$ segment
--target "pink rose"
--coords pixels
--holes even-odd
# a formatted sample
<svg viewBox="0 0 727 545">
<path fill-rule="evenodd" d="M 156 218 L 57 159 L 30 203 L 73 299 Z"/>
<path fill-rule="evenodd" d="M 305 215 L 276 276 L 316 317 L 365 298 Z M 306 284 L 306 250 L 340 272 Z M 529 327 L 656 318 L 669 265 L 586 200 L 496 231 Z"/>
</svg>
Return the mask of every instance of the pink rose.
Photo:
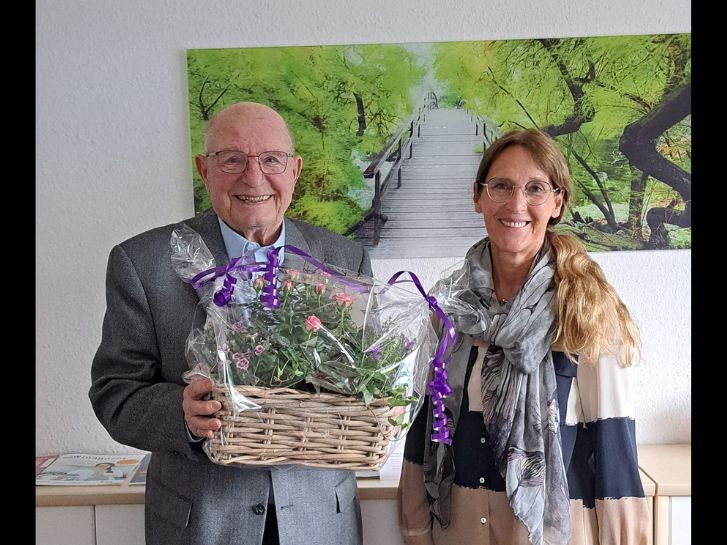
<svg viewBox="0 0 727 545">
<path fill-rule="evenodd" d="M 323 325 L 321 321 L 316 315 L 310 315 L 306 320 L 305 324 L 306 328 L 310 331 L 315 332 Z"/>
<path fill-rule="evenodd" d="M 295 280 L 299 278 L 300 276 L 300 271 L 299 271 L 295 269 L 289 269 L 288 272 L 288 274 L 292 280 Z"/>
<path fill-rule="evenodd" d="M 322 271 L 318 273 L 318 275 L 321 279 L 321 282 L 326 283 L 328 283 L 329 279 L 331 276 L 331 274 L 324 271 Z"/>
<path fill-rule="evenodd" d="M 292 289 L 292 282 L 289 280 L 284 280 L 281 285 L 282 290 L 287 291 L 293 290 Z"/>
<path fill-rule="evenodd" d="M 257 289 L 262 289 L 266 284 L 266 283 L 265 279 L 261 276 L 254 281 L 254 287 Z"/>
<path fill-rule="evenodd" d="M 340 306 L 348 306 L 352 305 L 353 301 L 353 297 L 342 292 L 338 292 L 333 295 L 334 302 Z"/>
<path fill-rule="evenodd" d="M 316 293 L 321 294 L 323 294 L 324 293 L 326 289 L 326 285 L 322 283 L 319 283 L 315 285 L 315 289 Z"/>
</svg>

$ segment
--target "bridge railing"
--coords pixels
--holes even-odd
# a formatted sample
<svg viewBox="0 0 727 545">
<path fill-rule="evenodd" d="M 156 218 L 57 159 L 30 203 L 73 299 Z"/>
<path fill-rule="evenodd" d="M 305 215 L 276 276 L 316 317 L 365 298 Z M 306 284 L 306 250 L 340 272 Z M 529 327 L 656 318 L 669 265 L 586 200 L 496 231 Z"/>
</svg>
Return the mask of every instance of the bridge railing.
<svg viewBox="0 0 727 545">
<path fill-rule="evenodd" d="M 369 221 L 373 223 L 372 245 L 377 246 L 380 240 L 381 230 L 388 217 L 381 212 L 383 196 L 395 171 L 397 176 L 397 188 L 401 187 L 401 166 L 404 153 L 408 154 L 409 159 L 413 157 L 414 141 L 414 132 L 418 139 L 421 135 L 421 123 L 426 122 L 426 115 L 431 109 L 436 108 L 436 96 L 430 92 L 427 96 L 423 105 L 419 107 L 417 113 L 408 118 L 379 152 L 375 154 L 363 174 L 364 178 L 374 179 L 374 194 L 371 206 L 362 219 L 347 230 L 344 234 L 348 235 L 356 231 Z M 382 169 L 387 162 L 394 162 L 382 180 Z"/>
<path fill-rule="evenodd" d="M 470 120 L 474 123 L 476 136 L 482 136 L 483 144 L 483 153 L 492 143 L 498 137 L 496 127 L 492 126 L 485 117 L 476 114 L 470 110 Z"/>
</svg>

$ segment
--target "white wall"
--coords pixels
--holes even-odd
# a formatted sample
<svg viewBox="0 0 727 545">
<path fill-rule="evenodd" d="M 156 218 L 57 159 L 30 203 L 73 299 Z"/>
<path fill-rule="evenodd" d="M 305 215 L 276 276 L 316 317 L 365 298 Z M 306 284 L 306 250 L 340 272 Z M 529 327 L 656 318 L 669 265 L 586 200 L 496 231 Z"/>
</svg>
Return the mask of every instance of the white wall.
<svg viewBox="0 0 727 545">
<path fill-rule="evenodd" d="M 99 339 L 104 306 L 104 279 L 107 254 L 114 244 L 144 230 L 193 215 L 185 55 L 186 48 L 235 47 L 359 43 L 385 43 L 691 32 L 690 0 L 512 0 L 505 2 L 426 0 L 340 0 L 176 1 L 37 0 L 36 187 L 36 452 L 129 452 L 128 448 L 113 442 L 96 420 L 87 397 L 91 361 Z M 626 301 L 643 332 L 645 361 L 636 373 L 638 413 L 637 434 L 639 442 L 690 442 L 691 331 L 690 250 L 625 252 L 593 254 Z M 417 271 L 429 288 L 440 270 L 456 261 L 431 259 L 415 261 L 391 260 L 374 262 L 375 275 L 382 277 L 401 268 Z"/>
</svg>

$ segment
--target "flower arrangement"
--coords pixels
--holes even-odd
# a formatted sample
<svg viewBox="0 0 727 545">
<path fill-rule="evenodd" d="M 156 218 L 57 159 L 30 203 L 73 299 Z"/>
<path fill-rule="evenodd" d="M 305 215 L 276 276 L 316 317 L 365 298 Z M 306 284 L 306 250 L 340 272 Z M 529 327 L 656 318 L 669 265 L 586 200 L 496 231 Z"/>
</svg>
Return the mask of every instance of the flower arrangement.
<svg viewBox="0 0 727 545">
<path fill-rule="evenodd" d="M 218 266 L 198 233 L 185 226 L 171 233 L 172 261 L 179 276 L 196 290 L 206 314 L 204 326 L 193 328 L 188 338 L 186 355 L 190 365 L 185 381 L 201 375 L 216 381 L 212 396 L 223 404 L 216 416 L 224 422 L 222 428 L 202 447 L 214 463 L 229 465 L 262 466 L 292 463 L 316 467 L 378 469 L 406 431 L 421 405 L 432 366 L 436 381 L 443 346 L 433 356 L 439 342 L 429 319 L 433 303 L 412 273 L 415 288 L 400 286 L 399 272 L 386 283 L 321 263 L 298 248 L 287 246 L 286 250 L 300 257 L 303 264 L 297 268 L 278 266 L 278 250 L 270 250 L 265 264 L 240 257 Z"/>
<path fill-rule="evenodd" d="M 376 398 L 387 398 L 391 405 L 405 405 L 411 402 L 411 362 L 406 359 L 415 353 L 418 344 L 413 332 L 425 324 L 412 323 L 412 305 L 419 306 L 420 318 L 427 318 L 425 302 L 396 287 L 358 282 L 354 286 L 320 269 L 309 272 L 281 267 L 277 273 L 279 307 L 267 308 L 260 297 L 267 282 L 261 275 L 254 281 L 251 290 L 248 281 L 235 288 L 240 293 L 214 315 L 205 327 L 202 343 L 207 354 L 216 353 L 220 365 L 216 372 L 224 381 L 232 384 L 269 387 L 289 387 L 310 384 L 318 391 L 322 390 L 361 397 L 367 403 Z"/>
</svg>

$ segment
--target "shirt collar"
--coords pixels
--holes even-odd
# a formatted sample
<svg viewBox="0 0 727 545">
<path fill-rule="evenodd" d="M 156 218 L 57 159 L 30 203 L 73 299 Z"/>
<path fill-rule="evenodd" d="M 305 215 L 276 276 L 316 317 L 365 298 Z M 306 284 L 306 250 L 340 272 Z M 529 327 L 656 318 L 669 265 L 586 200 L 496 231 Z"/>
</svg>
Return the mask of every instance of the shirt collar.
<svg viewBox="0 0 727 545">
<path fill-rule="evenodd" d="M 218 220 L 226 250 L 229 258 L 231 259 L 236 257 L 254 255 L 256 261 L 265 261 L 269 250 L 273 247 L 279 248 L 285 244 L 285 221 L 283 221 L 281 231 L 277 240 L 271 246 L 262 246 L 256 242 L 250 241 L 232 229 L 218 216 Z M 284 260 L 284 248 L 279 251 L 279 264 L 282 264 Z"/>
</svg>

